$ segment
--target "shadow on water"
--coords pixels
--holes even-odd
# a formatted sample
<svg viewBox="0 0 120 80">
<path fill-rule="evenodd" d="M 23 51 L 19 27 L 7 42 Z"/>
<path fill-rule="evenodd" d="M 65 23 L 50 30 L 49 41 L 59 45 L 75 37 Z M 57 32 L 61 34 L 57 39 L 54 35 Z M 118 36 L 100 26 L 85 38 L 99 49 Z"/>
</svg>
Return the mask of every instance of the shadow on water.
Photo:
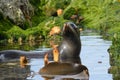
<svg viewBox="0 0 120 80">
<path fill-rule="evenodd" d="M 82 50 L 80 55 L 81 59 L 81 62 L 79 61 L 76 63 L 80 62 L 80 64 L 84 65 L 88 68 L 90 77 L 89 76 L 89 80 L 105 80 L 103 79 L 112 80 L 119 80 L 116 78 L 117 79 L 112 79 L 112 76 L 114 76 L 114 73 L 119 72 L 120 68 L 116 72 L 112 72 L 112 74 L 108 73 L 108 69 L 110 68 L 109 59 L 109 53 L 108 55 L 107 50 L 111 44 L 111 42 L 101 39 L 101 36 L 81 36 L 82 46 Z M 43 68 L 44 66 L 44 62 L 43 58 L 38 59 L 34 58 L 32 59 L 30 59 L 28 65 L 27 64 L 24 68 L 20 66 L 19 62 L 17 61 L 10 62 L 0 63 L 0 72 L 1 70 L 0 76 L 0 80 L 84 80 L 86 79 L 81 79 L 81 74 L 77 73 L 78 74 L 58 75 L 54 75 L 56 74 L 50 75 L 45 75 L 42 77 L 43 75 L 41 74 L 39 74 L 39 70 Z M 38 45 L 36 47 L 31 50 L 37 50 L 46 49 L 44 48 L 46 47 L 42 48 Z M 70 61 L 69 58 L 68 60 L 64 60 L 67 61 L 69 61 L 70 65 L 73 63 L 77 62 L 73 60 Z M 56 69 L 60 70 L 62 66 Z M 55 71 L 54 68 L 53 71 Z M 50 76 L 49 78 L 48 76 Z M 8 50 L 8 47 L 7 48 Z"/>
</svg>

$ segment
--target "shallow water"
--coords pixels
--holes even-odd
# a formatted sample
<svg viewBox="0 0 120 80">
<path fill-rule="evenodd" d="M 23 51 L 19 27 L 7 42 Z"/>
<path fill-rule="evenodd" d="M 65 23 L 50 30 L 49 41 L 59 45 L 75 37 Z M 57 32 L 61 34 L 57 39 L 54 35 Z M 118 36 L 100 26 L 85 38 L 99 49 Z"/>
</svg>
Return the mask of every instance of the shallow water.
<svg viewBox="0 0 120 80">
<path fill-rule="evenodd" d="M 81 36 L 82 46 L 82 48 L 80 56 L 82 64 L 86 66 L 89 70 L 89 74 L 90 74 L 89 80 L 113 80 L 112 78 L 112 74 L 109 74 L 108 72 L 109 67 L 110 69 L 109 58 L 109 53 L 108 55 L 107 50 L 111 44 L 111 42 L 110 41 L 106 41 L 102 39 L 101 40 L 101 36 Z M 19 62 L 4 63 L 0 63 L 0 72 L 1 70 L 0 74 L 1 76 L 0 75 L 0 80 L 48 80 L 46 79 L 45 79 L 38 74 L 38 72 L 44 65 L 43 59 L 42 58 L 40 59 L 35 59 L 35 58 L 30 60 L 28 65 L 25 67 L 21 67 L 19 64 Z M 63 80 L 65 79 L 60 79 L 56 78 L 58 79 L 53 79 L 56 80 Z M 74 80 L 80 80 L 78 79 L 71 79 Z M 42 49 L 38 49 L 36 50 L 40 50 Z M 52 79 L 47 79 L 50 80 Z"/>
<path fill-rule="evenodd" d="M 90 79 L 88 80 L 113 80 L 112 78 L 112 74 L 108 74 L 108 69 L 110 68 L 109 59 L 109 55 L 107 51 L 107 50 L 111 44 L 111 43 L 110 41 L 106 41 L 102 39 L 101 40 L 101 36 L 83 36 L 81 37 L 82 43 L 82 49 L 81 53 L 80 57 L 81 55 L 82 64 L 86 65 L 88 67 L 90 75 Z"/>
</svg>

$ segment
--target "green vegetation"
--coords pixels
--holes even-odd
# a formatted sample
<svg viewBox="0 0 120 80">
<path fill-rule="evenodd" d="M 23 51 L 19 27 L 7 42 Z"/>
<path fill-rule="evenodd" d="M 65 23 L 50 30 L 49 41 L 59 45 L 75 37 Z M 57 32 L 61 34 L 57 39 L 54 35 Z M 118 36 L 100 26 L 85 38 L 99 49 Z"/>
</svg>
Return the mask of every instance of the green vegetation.
<svg viewBox="0 0 120 80">
<path fill-rule="evenodd" d="M 19 37 L 22 37 L 23 40 L 26 41 L 30 35 L 34 36 L 36 40 L 39 36 L 40 36 L 45 39 L 48 38 L 49 32 L 51 28 L 55 26 L 59 26 L 62 27 L 64 22 L 69 21 L 71 21 L 71 16 L 74 15 L 82 16 L 83 18 L 83 20 L 79 22 L 78 26 L 81 26 L 85 29 L 95 30 L 100 33 L 103 37 L 104 39 L 108 39 L 112 40 L 113 43 L 111 47 L 110 46 L 110 51 L 111 55 L 110 56 L 115 58 L 115 60 L 119 60 L 120 46 L 119 42 L 120 36 L 118 33 L 119 31 L 120 33 L 120 1 L 118 0 L 30 0 L 30 2 L 32 5 L 34 9 L 34 13 L 32 17 L 31 15 L 31 19 L 27 20 L 21 25 L 17 25 L 14 23 L 9 19 L 1 14 L 0 15 L 0 39 L 3 40 L 11 38 L 11 37 L 15 39 L 13 40 L 18 40 Z M 62 9 L 63 10 L 63 14 L 59 16 L 57 16 L 57 11 L 58 9 Z M 117 37 L 112 37 L 115 35 L 117 35 Z M 73 20 L 72 20 L 72 21 L 76 22 Z M 117 65 L 117 64 L 118 63 L 114 64 Z"/>
<path fill-rule="evenodd" d="M 32 15 L 30 19 L 26 19 L 26 21 L 20 25 L 20 26 L 14 23 L 8 18 L 3 16 L 4 15 L 0 13 L 0 43 L 1 45 L 4 41 L 3 40 L 13 39 L 13 41 L 19 41 L 17 40 L 21 37 L 24 41 L 28 41 L 30 36 L 31 36 L 36 40 L 39 38 L 43 40 L 53 39 L 48 36 L 51 28 L 55 26 L 59 26 L 62 27 L 64 22 L 68 21 L 72 21 L 76 23 L 76 20 L 72 20 L 71 17 L 73 15 L 81 16 L 84 18 L 78 23 L 77 24 L 78 26 L 82 26 L 82 28 L 96 31 L 103 36 L 104 39 L 107 39 L 112 40 L 112 44 L 109 50 L 111 62 L 112 67 L 113 66 L 120 66 L 120 25 L 120 0 L 29 0 L 34 9 L 34 14 Z M 58 9 L 62 9 L 63 10 L 63 14 L 59 16 L 57 15 L 57 11 Z M 29 46 L 26 45 L 25 47 L 28 48 L 25 50 L 29 50 Z M 15 45 L 17 46 L 16 43 Z M 34 47 L 30 48 L 31 49 Z M 11 45 L 10 46 L 11 48 Z"/>
<path fill-rule="evenodd" d="M 110 73 L 113 74 L 113 80 L 119 80 L 120 78 L 119 73 L 120 75 L 120 34 L 119 30 L 120 30 L 119 28 L 114 28 L 113 32 L 115 32 L 113 37 L 112 40 L 112 44 L 109 49 L 108 51 L 110 56 L 110 62 L 111 68 L 109 70 Z M 116 29 L 116 30 L 115 31 L 115 29 Z M 112 30 L 111 31 L 112 33 Z M 118 32 L 117 33 L 117 31 L 118 31 Z"/>
<path fill-rule="evenodd" d="M 119 66 L 120 62 L 120 33 L 118 32 L 119 33 L 115 33 L 112 41 L 112 45 L 109 50 L 111 59 L 111 65 L 115 66 Z"/>
<path fill-rule="evenodd" d="M 119 6 L 120 8 L 120 2 L 116 0 L 30 0 L 30 2 L 32 5 L 34 9 L 34 14 L 35 15 L 31 16 L 31 20 L 26 20 L 25 23 L 19 26 L 23 31 L 22 30 L 22 34 L 20 32 L 15 35 L 13 35 L 13 33 L 15 34 L 15 32 L 13 32 L 17 29 L 14 26 L 15 24 L 11 22 L 12 21 L 7 18 L 4 18 L 2 14 L 0 14 L 0 30 L 1 34 L 5 34 L 5 32 L 8 36 L 5 37 L 7 38 L 10 36 L 16 36 L 17 39 L 19 35 L 20 36 L 23 35 L 23 36 L 27 37 L 32 34 L 35 35 L 41 35 L 45 37 L 49 34 L 48 33 L 52 27 L 57 26 L 55 25 L 61 26 L 66 21 L 71 19 L 69 18 L 73 15 L 78 15 L 83 17 L 84 19 L 78 24 L 86 26 L 83 28 L 88 29 L 95 30 L 99 31 L 101 35 L 103 35 L 104 38 L 108 38 L 111 39 L 111 36 L 115 35 L 113 34 L 120 31 L 120 27 L 119 29 L 120 24 L 119 21 L 120 21 L 119 16 L 120 18 L 120 11 Z M 60 16 L 55 15 L 57 10 L 58 9 L 63 9 L 63 14 Z M 12 34 L 8 34 L 9 33 L 10 33 Z M 20 30 L 19 28 L 18 30 Z"/>
</svg>

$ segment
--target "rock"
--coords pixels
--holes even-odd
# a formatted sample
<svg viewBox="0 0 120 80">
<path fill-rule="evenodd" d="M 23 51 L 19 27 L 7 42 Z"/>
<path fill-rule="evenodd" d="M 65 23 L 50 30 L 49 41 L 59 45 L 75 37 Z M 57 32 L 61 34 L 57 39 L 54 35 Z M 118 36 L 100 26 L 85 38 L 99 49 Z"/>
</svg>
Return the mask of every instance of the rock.
<svg viewBox="0 0 120 80">
<path fill-rule="evenodd" d="M 19 25 L 25 21 L 26 20 L 30 19 L 34 12 L 34 10 L 32 6 L 29 1 L 30 0 L 0 0 L 0 13 L 2 13 L 5 19 L 6 18 L 7 18 L 11 20 L 16 24 Z"/>
</svg>

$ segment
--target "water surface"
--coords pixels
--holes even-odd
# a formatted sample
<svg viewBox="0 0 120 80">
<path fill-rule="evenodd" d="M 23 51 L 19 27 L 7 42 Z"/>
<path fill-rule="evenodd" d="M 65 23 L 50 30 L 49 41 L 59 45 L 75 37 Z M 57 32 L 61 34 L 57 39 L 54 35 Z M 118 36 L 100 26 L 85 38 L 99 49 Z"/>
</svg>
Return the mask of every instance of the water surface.
<svg viewBox="0 0 120 80">
<path fill-rule="evenodd" d="M 81 37 L 82 43 L 82 49 L 81 53 L 80 57 L 81 55 L 82 64 L 86 65 L 88 67 L 90 75 L 90 80 L 113 80 L 112 77 L 112 75 L 110 74 L 108 74 L 108 69 L 110 68 L 109 59 L 109 55 L 107 51 L 107 50 L 111 44 L 111 41 L 106 41 L 101 38 L 101 36 L 83 36 Z"/>
<path fill-rule="evenodd" d="M 83 65 L 84 65 L 89 69 L 89 73 L 90 75 L 89 80 L 113 80 L 112 78 L 112 74 L 109 74 L 108 72 L 109 67 L 110 69 L 109 59 L 109 55 L 107 51 L 107 50 L 111 44 L 111 42 L 110 41 L 106 41 L 101 38 L 101 36 L 81 36 L 82 47 L 80 57 Z M 44 66 L 44 63 L 43 58 L 39 59 L 35 59 L 35 58 L 30 60 L 28 65 L 25 67 L 21 67 L 17 61 L 9 63 L 0 63 L 0 68 L 1 74 L 0 72 L 1 77 L 0 75 L 0 80 L 46 80 L 38 74 L 39 70 Z M 44 46 L 44 49 L 40 48 L 35 49 L 38 51 L 41 50 L 46 50 Z M 56 80 L 62 80 L 60 79 L 53 79 Z M 74 80 L 76 80 L 75 78 Z"/>
</svg>

